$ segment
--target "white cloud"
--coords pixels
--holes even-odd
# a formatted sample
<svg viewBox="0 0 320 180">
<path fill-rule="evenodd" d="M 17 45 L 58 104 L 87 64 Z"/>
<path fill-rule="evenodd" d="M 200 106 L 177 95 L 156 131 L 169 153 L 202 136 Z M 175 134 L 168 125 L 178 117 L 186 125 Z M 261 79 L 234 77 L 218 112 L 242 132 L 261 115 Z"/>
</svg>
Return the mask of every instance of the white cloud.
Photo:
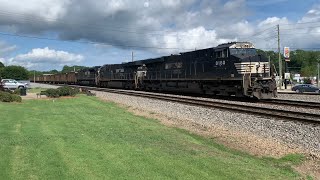
<svg viewBox="0 0 320 180">
<path fill-rule="evenodd" d="M 248 0 L 248 2 L 250 5 L 257 6 L 263 6 L 275 4 L 281 3 L 289 1 L 290 0 L 274 0 L 262 1 L 252 0 Z"/>
<path fill-rule="evenodd" d="M 0 62 L 4 64 L 6 63 L 6 60 L 4 58 L 0 58 Z"/>
<path fill-rule="evenodd" d="M 171 7 L 175 7 L 181 4 L 182 3 L 181 0 L 161 0 L 161 2 L 164 6 Z"/>
<path fill-rule="evenodd" d="M 69 4 L 70 4 L 70 0 L 47 0 L 43 1 L 35 0 L 28 0 L 23 2 L 16 0 L 10 1 L 4 0 L 0 0 L 1 7 L 2 13 L 7 14 L 6 12 L 11 13 L 7 15 L 14 16 L 20 16 L 25 14 L 28 16 L 40 17 L 48 20 L 57 19 L 62 16 L 63 16 L 66 11 L 65 7 Z M 21 21 L 26 20 L 23 18 L 21 18 Z M 8 12 L 8 10 L 12 10 L 12 12 Z"/>
<path fill-rule="evenodd" d="M 164 39 L 156 39 L 153 41 L 154 45 L 161 44 L 162 44 L 162 47 L 169 48 L 180 47 L 175 51 L 183 51 L 195 49 L 199 49 L 203 48 L 212 47 L 222 43 L 225 43 L 229 41 L 233 41 L 230 39 L 219 39 L 215 30 L 206 30 L 204 27 L 200 26 L 195 28 L 184 31 L 174 32 L 168 33 L 162 38 Z"/>
<path fill-rule="evenodd" d="M 242 8 L 240 7 L 245 5 L 245 0 L 230 0 L 232 1 L 228 1 L 224 4 L 224 8 L 227 10 L 231 10 L 240 9 Z"/>
<path fill-rule="evenodd" d="M 3 56 L 4 56 L 16 50 L 17 48 L 17 46 L 15 45 L 10 45 L 3 41 L 0 41 L 0 55 Z"/>
<path fill-rule="evenodd" d="M 55 34 L 63 40 L 85 40 L 107 44 L 111 47 L 121 47 L 125 49 L 136 46 L 136 50 L 140 47 L 181 48 L 163 51 L 151 49 L 147 51 L 158 52 L 164 55 L 187 49 L 203 48 L 212 47 L 229 41 L 240 40 L 252 41 L 259 48 L 273 48 L 277 46 L 276 39 L 276 29 L 264 30 L 279 24 L 287 24 L 282 29 L 291 27 L 290 33 L 295 35 L 284 35 L 289 31 L 282 30 L 282 44 L 310 47 L 319 39 L 319 28 L 303 29 L 298 30 L 300 26 L 287 17 L 269 17 L 263 20 L 250 21 L 246 19 L 252 19 L 251 13 L 246 4 L 251 3 L 260 6 L 287 1 L 289 0 L 273 0 L 262 2 L 243 0 L 159 0 L 145 0 L 141 1 L 125 0 L 107 0 L 97 1 L 83 0 L 79 1 L 69 0 L 49 0 L 45 1 L 33 0 L 25 0 L 23 4 L 18 0 L 0 0 L 0 28 L 9 31 L 30 34 Z M 82 59 L 73 54 L 43 48 L 45 49 L 34 49 L 29 53 L 13 57 L 12 62 L 22 62 L 27 63 L 26 59 L 32 58 L 30 66 L 35 66 L 35 63 L 42 64 L 49 64 L 76 63 L 75 59 Z M 316 22 L 320 20 L 320 6 L 313 6 L 298 22 Z M 106 47 L 97 43 L 96 48 Z M 311 33 L 308 37 L 307 33 Z"/>
<path fill-rule="evenodd" d="M 311 10 L 309 10 L 303 18 L 299 21 L 300 23 L 309 22 L 319 22 L 320 18 L 320 5 L 316 5 L 318 6 L 314 6 Z"/>
<path fill-rule="evenodd" d="M 258 27 L 262 28 L 260 27 L 266 27 L 270 26 L 268 27 L 274 26 L 278 24 L 288 24 L 289 22 L 287 18 L 285 17 L 281 18 L 277 17 L 270 17 L 265 20 L 259 23 L 258 26 Z"/>
<path fill-rule="evenodd" d="M 50 32 L 56 33 L 58 37 L 64 40 L 86 40 L 105 43 L 115 46 L 126 48 L 127 45 L 132 46 L 139 46 L 146 47 L 154 45 L 154 37 L 148 36 L 157 30 L 161 35 L 156 35 L 156 41 L 161 42 L 165 39 L 169 38 L 166 31 L 180 33 L 192 31 L 198 27 L 204 27 L 204 29 L 213 29 L 217 25 L 224 23 L 226 26 L 231 23 L 244 17 L 243 9 L 245 5 L 244 0 L 230 0 L 226 2 L 221 0 L 204 0 L 200 2 L 196 0 L 159 0 L 147 0 L 143 1 L 121 0 L 95 1 L 83 0 L 79 1 L 65 0 L 50 0 L 46 1 L 28 0 L 23 2 L 16 0 L 7 1 L 1 0 L 0 12 L 5 12 L 3 16 L 0 16 L 0 28 L 19 33 L 36 34 L 41 35 Z M 180 37 L 181 41 L 187 41 L 189 37 Z M 226 23 L 225 19 L 235 19 L 231 22 Z M 217 33 L 214 38 L 220 41 Z M 195 9 L 192 7 L 196 4 L 200 5 Z M 231 17 L 235 14 L 231 12 L 236 12 L 236 18 Z M 212 33 L 211 30 L 205 33 Z"/>
<path fill-rule="evenodd" d="M 72 65 L 80 63 L 84 58 L 82 55 L 70 53 L 65 51 L 59 51 L 51 49 L 47 47 L 43 48 L 44 49 L 38 48 L 34 49 L 33 48 L 31 52 L 25 54 L 21 54 L 7 60 L 7 63 L 11 65 L 21 65 L 30 69 L 31 68 L 37 68 L 37 69 L 50 66 L 54 67 L 66 65 Z"/>
</svg>

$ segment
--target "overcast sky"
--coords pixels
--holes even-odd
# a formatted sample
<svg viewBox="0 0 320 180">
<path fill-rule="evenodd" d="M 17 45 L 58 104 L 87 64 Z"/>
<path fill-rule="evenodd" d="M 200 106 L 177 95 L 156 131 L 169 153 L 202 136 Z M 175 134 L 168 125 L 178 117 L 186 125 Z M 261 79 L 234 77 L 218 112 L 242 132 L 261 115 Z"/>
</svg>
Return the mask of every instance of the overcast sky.
<svg viewBox="0 0 320 180">
<path fill-rule="evenodd" d="M 320 0 L 203 0 L 101 0 L 97 1 L 87 0 L 0 0 L 0 60 L 7 65 L 23 65 L 29 69 L 44 70 L 56 69 L 61 70 L 63 65 L 79 65 L 92 66 L 130 61 L 133 50 L 135 60 L 155 57 L 204 48 L 213 47 L 219 44 L 232 41 L 249 41 L 254 43 L 257 48 L 268 50 L 276 50 L 277 46 L 276 35 L 276 25 L 280 23 L 281 41 L 281 46 L 306 49 L 320 48 Z"/>
</svg>

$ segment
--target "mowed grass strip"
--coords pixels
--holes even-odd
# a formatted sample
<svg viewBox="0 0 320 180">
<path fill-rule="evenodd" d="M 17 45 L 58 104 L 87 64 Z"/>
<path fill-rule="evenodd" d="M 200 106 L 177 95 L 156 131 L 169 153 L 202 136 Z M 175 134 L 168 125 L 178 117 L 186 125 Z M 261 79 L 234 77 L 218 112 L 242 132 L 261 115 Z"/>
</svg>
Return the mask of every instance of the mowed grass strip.
<svg viewBox="0 0 320 180">
<path fill-rule="evenodd" d="M 0 179 L 290 179 L 300 177 L 297 173 L 293 171 L 288 161 L 273 160 L 269 158 L 258 158 L 236 151 L 231 150 L 215 143 L 213 140 L 204 138 L 179 129 L 167 127 L 154 120 L 136 116 L 119 107 L 114 104 L 101 101 L 94 97 L 79 96 L 75 98 L 51 100 L 31 100 L 18 104 L 0 103 Z"/>
</svg>

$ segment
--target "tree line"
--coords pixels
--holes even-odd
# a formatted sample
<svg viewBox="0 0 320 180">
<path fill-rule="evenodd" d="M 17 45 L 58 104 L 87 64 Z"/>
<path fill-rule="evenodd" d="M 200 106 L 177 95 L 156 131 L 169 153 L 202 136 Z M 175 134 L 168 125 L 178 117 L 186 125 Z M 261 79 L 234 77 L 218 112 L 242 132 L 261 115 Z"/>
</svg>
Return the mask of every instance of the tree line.
<svg viewBox="0 0 320 180">
<path fill-rule="evenodd" d="M 320 51 L 310 51 L 300 50 L 290 51 L 290 62 L 287 63 L 288 70 L 286 70 L 292 74 L 296 74 L 297 73 L 304 77 L 313 77 L 317 75 L 317 65 L 320 60 Z M 258 54 L 261 54 L 270 57 L 271 61 L 275 66 L 278 72 L 279 68 L 278 52 L 258 50 Z M 281 54 L 282 66 L 282 72 L 284 72 L 285 68 L 285 66 L 283 54 Z"/>
<path fill-rule="evenodd" d="M 33 79 L 34 76 L 37 76 L 45 74 L 52 74 L 65 73 L 69 72 L 78 71 L 89 67 L 83 66 L 77 66 L 79 65 L 73 66 L 69 66 L 65 65 L 65 67 L 64 65 L 61 71 L 56 70 L 56 69 L 48 71 L 38 71 L 32 70 L 28 72 L 29 76 L 29 79 Z"/>
<path fill-rule="evenodd" d="M 29 75 L 27 69 L 21 66 L 4 66 L 4 65 L 1 61 L 0 64 L 0 78 L 5 79 L 12 79 L 21 80 L 25 80 L 29 79 Z"/>
<path fill-rule="evenodd" d="M 45 74 L 54 74 L 71 72 L 75 70 L 75 72 L 88 67 L 82 66 L 66 66 L 68 65 L 63 66 L 62 70 L 60 71 L 57 70 L 43 71 L 27 70 L 25 67 L 12 65 L 10 66 L 5 66 L 1 61 L 0 64 L 0 77 L 3 79 L 7 79 L 24 80 L 33 79 L 34 76 L 37 76 Z"/>
</svg>

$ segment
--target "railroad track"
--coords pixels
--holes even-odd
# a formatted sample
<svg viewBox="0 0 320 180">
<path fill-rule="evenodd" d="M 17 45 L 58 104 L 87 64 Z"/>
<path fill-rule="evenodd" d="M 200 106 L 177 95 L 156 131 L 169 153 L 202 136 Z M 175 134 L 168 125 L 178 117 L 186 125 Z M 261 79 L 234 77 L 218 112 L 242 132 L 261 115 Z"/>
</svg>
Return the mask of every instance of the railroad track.
<svg viewBox="0 0 320 180">
<path fill-rule="evenodd" d="M 256 115 L 260 115 L 264 117 L 273 117 L 282 119 L 300 121 L 317 124 L 320 124 L 320 114 L 316 114 L 300 112 L 284 110 L 270 108 L 245 105 L 236 104 L 231 102 L 222 102 L 199 99 L 197 99 L 190 97 L 173 96 L 164 94 L 150 93 L 146 92 L 132 91 L 114 89 L 102 88 L 90 87 L 82 86 L 73 86 L 78 87 L 90 90 L 100 91 L 121 94 L 135 96 L 155 99 L 168 101 L 182 103 L 190 105 L 199 106 L 210 108 L 216 108 L 225 110 L 229 110 Z"/>
<path fill-rule="evenodd" d="M 291 91 L 293 92 L 279 92 L 278 90 L 278 94 L 286 94 L 301 95 L 318 95 L 319 97 L 320 94 L 318 93 L 312 92 L 308 92 L 298 93 Z"/>
<path fill-rule="evenodd" d="M 260 102 L 262 103 L 278 105 L 284 105 L 298 107 L 308 108 L 315 109 L 320 109 L 320 102 L 310 102 L 306 101 L 292 100 L 276 99 L 271 99 L 269 100 L 261 100 Z"/>
</svg>

